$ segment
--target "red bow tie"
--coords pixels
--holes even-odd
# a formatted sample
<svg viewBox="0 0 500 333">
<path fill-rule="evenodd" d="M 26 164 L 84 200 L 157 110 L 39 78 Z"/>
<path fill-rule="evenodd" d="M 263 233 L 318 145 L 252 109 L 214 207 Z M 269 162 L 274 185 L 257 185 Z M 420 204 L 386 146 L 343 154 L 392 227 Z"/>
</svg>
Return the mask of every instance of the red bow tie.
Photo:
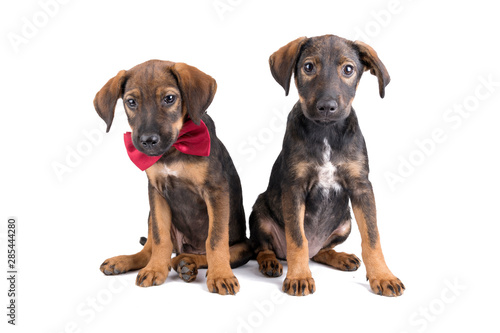
<svg viewBox="0 0 500 333">
<path fill-rule="evenodd" d="M 200 121 L 200 125 L 196 125 L 190 118 L 184 124 L 179 133 L 177 140 L 173 145 L 177 150 L 185 154 L 200 156 L 210 156 L 210 137 L 208 129 L 203 121 Z M 129 157 L 138 168 L 143 171 L 147 169 L 158 161 L 163 156 L 149 156 L 137 150 L 133 144 L 131 136 L 131 132 L 126 132 L 124 135 L 125 144 Z"/>
</svg>

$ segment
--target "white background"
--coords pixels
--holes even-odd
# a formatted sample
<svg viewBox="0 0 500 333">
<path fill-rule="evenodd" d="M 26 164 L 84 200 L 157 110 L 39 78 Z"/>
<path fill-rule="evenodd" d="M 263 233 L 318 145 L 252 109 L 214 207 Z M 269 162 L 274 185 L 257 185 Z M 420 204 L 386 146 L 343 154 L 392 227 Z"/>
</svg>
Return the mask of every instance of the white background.
<svg viewBox="0 0 500 333">
<path fill-rule="evenodd" d="M 0 202 L 2 270 L 6 271 L 6 217 L 18 216 L 18 327 L 6 325 L 7 280 L 0 282 L 1 327 L 20 332 L 99 332 L 116 331 L 271 332 L 282 331 L 391 332 L 447 332 L 498 331 L 498 226 L 499 173 L 498 143 L 500 80 L 498 33 L 500 29 L 497 10 L 488 1 L 452 2 L 423 0 L 331 1 L 67 1 L 45 14 L 39 1 L 2 2 L 0 9 L 2 55 L 1 68 L 1 183 Z M 219 138 L 225 143 L 241 174 L 247 217 L 258 194 L 266 188 L 271 167 L 280 150 L 284 129 L 283 117 L 298 99 L 294 86 L 288 98 L 269 73 L 268 56 L 296 37 L 334 34 L 350 39 L 361 39 L 375 48 L 393 79 L 380 100 L 376 78 L 365 72 L 354 103 L 367 144 L 383 249 L 390 268 L 408 287 L 402 298 L 384 298 L 369 292 L 363 265 L 357 272 L 341 272 L 311 262 L 310 266 L 318 288 L 316 294 L 298 299 L 280 294 L 283 277 L 271 280 L 260 275 L 255 261 L 234 271 L 242 286 L 237 297 L 223 297 L 207 292 L 203 269 L 194 283 L 185 284 L 172 271 L 164 285 L 145 289 L 134 286 L 136 272 L 117 277 L 104 276 L 98 269 L 104 258 L 140 251 L 139 237 L 147 234 L 148 205 L 146 176 L 128 160 L 121 138 L 128 127 L 120 101 L 110 133 L 102 135 L 103 123 L 94 110 L 92 102 L 96 92 L 119 71 L 153 58 L 186 62 L 215 77 L 219 89 L 208 111 L 216 122 Z M 354 222 L 352 235 L 338 249 L 361 256 L 359 233 Z M 15 35 L 26 39 L 15 47 L 8 39 Z M 429 144 L 435 130 L 442 134 L 440 142 Z M 387 179 L 389 174 L 401 176 L 392 187 Z M 67 165 L 59 176 L 53 166 Z M 425 153 L 416 142 L 427 142 Z M 37 23 L 37 32 L 24 26 Z M 226 4 L 226 12 L 215 8 Z M 463 108 L 463 117 L 454 111 Z M 85 133 L 94 135 L 91 143 Z M 497 82 L 486 86 L 484 80 Z"/>
</svg>

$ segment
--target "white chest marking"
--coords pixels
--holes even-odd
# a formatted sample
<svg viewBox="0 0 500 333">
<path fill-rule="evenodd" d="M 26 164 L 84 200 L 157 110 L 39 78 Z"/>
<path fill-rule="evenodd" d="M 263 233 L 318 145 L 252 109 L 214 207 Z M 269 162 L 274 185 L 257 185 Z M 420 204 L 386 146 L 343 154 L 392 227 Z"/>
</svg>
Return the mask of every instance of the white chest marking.
<svg viewBox="0 0 500 333">
<path fill-rule="evenodd" d="M 335 174 L 337 169 L 331 162 L 331 155 L 332 151 L 330 145 L 325 137 L 324 142 L 322 158 L 322 163 L 318 167 L 318 180 L 319 186 L 323 188 L 327 193 L 331 188 L 336 192 L 340 192 L 342 189 L 341 185 L 337 182 Z"/>
<path fill-rule="evenodd" d="M 178 172 L 177 170 L 173 170 L 167 167 L 169 166 L 165 165 L 164 164 L 164 169 L 162 170 L 165 175 L 168 176 L 178 177 Z"/>
</svg>

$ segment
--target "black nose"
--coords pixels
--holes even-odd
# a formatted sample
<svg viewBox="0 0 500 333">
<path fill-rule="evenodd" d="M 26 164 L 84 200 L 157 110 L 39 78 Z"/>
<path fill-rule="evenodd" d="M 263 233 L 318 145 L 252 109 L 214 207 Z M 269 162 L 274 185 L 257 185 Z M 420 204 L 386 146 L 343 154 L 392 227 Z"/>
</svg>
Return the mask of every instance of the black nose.
<svg viewBox="0 0 500 333">
<path fill-rule="evenodd" d="M 158 135 L 154 134 L 145 134 L 140 136 L 140 141 L 143 147 L 147 149 L 149 149 L 153 148 L 159 143 L 160 139 Z"/>
<path fill-rule="evenodd" d="M 322 99 L 317 102 L 316 107 L 320 114 L 326 116 L 336 111 L 338 107 L 338 103 L 333 99 L 329 98 L 330 99 Z"/>
</svg>

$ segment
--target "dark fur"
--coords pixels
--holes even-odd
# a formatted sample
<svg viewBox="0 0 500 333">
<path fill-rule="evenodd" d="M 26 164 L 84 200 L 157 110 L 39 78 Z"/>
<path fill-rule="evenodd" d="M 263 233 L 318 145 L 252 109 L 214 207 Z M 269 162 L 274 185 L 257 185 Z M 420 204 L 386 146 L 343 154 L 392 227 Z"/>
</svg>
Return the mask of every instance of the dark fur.
<svg viewBox="0 0 500 333">
<path fill-rule="evenodd" d="M 215 200 L 218 191 L 224 191 L 229 193 L 230 200 L 229 241 L 230 245 L 246 241 L 246 226 L 244 210 L 242 202 L 242 191 L 239 177 L 230 156 L 225 147 L 216 135 L 214 122 L 207 113 L 200 117 L 208 127 L 211 139 L 211 151 L 209 157 L 202 157 L 184 154 L 179 152 L 174 148 L 170 148 L 157 163 L 161 163 L 167 166 L 174 162 L 189 163 L 196 163 L 201 159 L 209 159 L 208 167 L 209 173 L 204 185 L 204 191 L 213 195 L 209 196 Z M 186 238 L 183 248 L 178 249 L 174 248 L 176 253 L 205 253 L 205 244 L 208 234 L 208 219 L 206 203 L 200 194 L 200 190 L 190 183 L 175 177 L 166 177 L 164 183 L 160 184 L 163 196 L 169 204 L 172 210 L 172 220 L 174 228 Z M 219 231 L 214 228 L 215 237 L 211 238 L 215 243 L 219 238 Z M 211 244 L 213 248 L 215 244 Z"/>
<path fill-rule="evenodd" d="M 286 259 L 291 246 L 284 241 L 288 236 L 299 250 L 307 240 L 306 256 L 296 250 L 298 260 L 307 266 L 307 257 L 316 260 L 315 256 L 321 251 L 331 249 L 345 240 L 350 232 L 350 223 L 349 201 L 363 212 L 367 233 L 363 240 L 373 249 L 378 248 L 379 237 L 376 222 L 376 212 L 371 183 L 368 179 L 369 167 L 365 141 L 361 132 L 356 114 L 351 104 L 363 72 L 369 70 L 378 77 L 380 97 L 384 96 L 385 88 L 390 79 L 386 69 L 372 49 L 364 43 L 349 41 L 332 35 L 311 38 L 300 38 L 286 45 L 270 57 L 272 75 L 288 94 L 291 77 L 293 72 L 300 99 L 289 114 L 281 153 L 273 166 L 267 190 L 258 197 L 250 217 L 251 241 L 257 253 L 268 253 L 260 263 L 261 272 L 269 276 L 277 276 L 277 269 L 269 270 L 268 259 L 277 267 L 277 261 L 268 258 L 270 253 L 281 259 Z M 283 290 L 297 296 L 296 287 L 301 286 L 303 295 L 315 290 L 314 283 L 305 265 L 302 275 L 285 280 Z M 335 168 L 333 175 L 338 187 L 327 188 L 320 180 L 319 166 L 325 165 L 325 155 Z M 346 65 L 354 67 L 354 75 L 345 75 Z M 332 107 L 330 112 L 321 111 L 325 101 Z M 349 255 L 347 262 L 357 262 L 355 256 Z M 299 208 L 305 205 L 305 214 L 301 217 Z M 306 71 L 311 67 L 306 63 L 312 63 L 314 70 Z M 381 253 L 377 252 L 376 258 L 383 257 Z M 289 264 L 289 271 L 294 268 Z M 285 208 L 283 202 L 289 203 Z M 309 285 L 305 281 L 310 278 Z"/>
</svg>

